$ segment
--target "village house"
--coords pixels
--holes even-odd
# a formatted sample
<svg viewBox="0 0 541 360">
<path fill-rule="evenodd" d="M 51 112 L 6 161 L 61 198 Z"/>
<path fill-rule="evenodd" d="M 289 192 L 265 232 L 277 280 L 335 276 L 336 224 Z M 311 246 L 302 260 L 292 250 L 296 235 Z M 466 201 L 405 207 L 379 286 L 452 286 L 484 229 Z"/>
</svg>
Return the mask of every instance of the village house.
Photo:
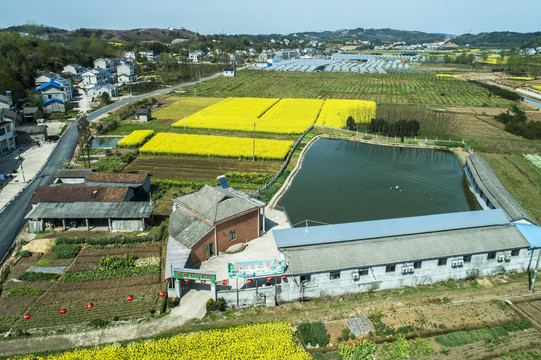
<svg viewBox="0 0 541 360">
<path fill-rule="evenodd" d="M 252 240 L 260 236 L 264 220 L 264 209 L 266 204 L 256 199 L 251 198 L 246 194 L 229 187 L 210 186 L 206 185 L 198 191 L 180 196 L 173 199 L 173 211 L 170 217 L 169 229 L 170 239 L 169 243 L 185 250 L 186 258 L 182 259 L 167 259 L 179 267 L 184 267 L 186 262 L 199 263 L 227 250 L 230 246 Z"/>
<path fill-rule="evenodd" d="M 100 87 L 104 85 L 109 81 L 109 77 L 108 73 L 104 70 L 100 69 L 94 69 L 86 71 L 82 75 L 82 82 L 81 86 L 86 89 L 89 89 L 98 86 Z"/>
<path fill-rule="evenodd" d="M 117 82 L 120 83 L 132 83 L 137 81 L 138 79 L 133 66 L 128 64 L 122 64 L 124 65 L 120 65 L 117 69 Z"/>
<path fill-rule="evenodd" d="M 233 77 L 237 76 L 237 73 L 236 68 L 224 68 L 223 71 L 223 76 L 228 77 Z"/>
<path fill-rule="evenodd" d="M 199 50 L 193 52 L 189 52 L 189 56 L 188 57 L 189 61 L 194 62 L 199 62 L 202 57 L 203 57 L 205 53 L 203 51 Z"/>
<path fill-rule="evenodd" d="M 137 109 L 135 113 L 136 119 L 139 121 L 149 121 L 152 119 L 151 112 L 150 108 L 143 108 L 141 107 Z"/>
<path fill-rule="evenodd" d="M 10 152 L 16 148 L 15 134 L 14 132 L 13 123 L 11 120 L 0 117 L 0 154 L 5 154 L 3 153 Z"/>
<path fill-rule="evenodd" d="M 9 109 L 13 106 L 13 102 L 11 94 L 11 92 L 7 90 L 6 95 L 0 95 L 0 110 L 5 109 Z"/>
<path fill-rule="evenodd" d="M 35 89 L 35 92 L 41 96 L 43 102 L 53 99 L 62 100 L 63 102 L 67 102 L 73 100 L 73 88 L 70 81 L 59 77 L 54 80 L 48 82 L 42 85 Z"/>
<path fill-rule="evenodd" d="M 101 69 L 105 71 L 110 73 L 114 73 L 116 69 L 115 59 L 107 58 L 99 58 L 94 61 L 94 68 L 97 69 Z"/>
<path fill-rule="evenodd" d="M 47 114 L 48 114 L 56 112 L 65 112 L 66 108 L 65 107 L 65 103 L 64 101 L 60 99 L 53 98 L 43 102 L 42 107 L 43 105 L 43 111 Z"/>
<path fill-rule="evenodd" d="M 36 87 L 38 87 L 42 85 L 51 81 L 53 81 L 57 78 L 61 76 L 53 72 L 49 72 L 41 75 L 35 78 L 35 83 Z"/>
<path fill-rule="evenodd" d="M 29 228 L 31 232 L 42 231 L 48 227 L 65 229 L 82 226 L 89 230 L 96 227 L 105 227 L 112 231 L 143 231 L 147 220 L 151 217 L 153 207 L 150 201 L 150 177 L 146 174 L 91 173 L 78 174 L 84 181 L 63 182 L 56 180 L 54 185 L 47 187 L 38 187 L 31 199 L 32 209 L 26 216 L 29 221 Z M 67 176 L 67 174 L 56 174 L 60 176 Z"/>
<path fill-rule="evenodd" d="M 96 86 L 88 90 L 88 94 L 91 99 L 96 99 L 100 97 L 103 93 L 108 93 L 111 98 L 113 97 L 117 97 L 118 95 L 118 89 L 116 84 L 107 83 L 105 84 L 100 86 Z"/>
<path fill-rule="evenodd" d="M 82 74 L 87 70 L 85 67 L 75 64 L 69 64 L 63 68 L 62 74 L 66 74 L 70 75 L 72 80 L 77 81 L 81 81 L 82 79 Z"/>
</svg>

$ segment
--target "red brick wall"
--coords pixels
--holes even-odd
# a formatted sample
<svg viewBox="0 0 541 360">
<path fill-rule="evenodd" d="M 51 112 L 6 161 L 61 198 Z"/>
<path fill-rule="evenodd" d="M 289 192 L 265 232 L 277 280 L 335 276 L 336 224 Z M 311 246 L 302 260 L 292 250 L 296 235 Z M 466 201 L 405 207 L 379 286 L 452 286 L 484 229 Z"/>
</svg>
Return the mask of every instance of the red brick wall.
<svg viewBox="0 0 541 360">
<path fill-rule="evenodd" d="M 216 256 L 219 252 L 224 252 L 232 245 L 249 241 L 259 237 L 259 209 L 246 214 L 217 225 L 217 235 L 218 249 L 214 251 Z M 212 231 L 192 247 L 190 258 L 191 262 L 196 263 L 205 261 L 205 246 L 210 243 L 214 243 L 215 239 L 214 231 Z M 232 241 L 229 241 L 229 231 L 235 229 L 236 229 L 236 239 Z"/>
</svg>

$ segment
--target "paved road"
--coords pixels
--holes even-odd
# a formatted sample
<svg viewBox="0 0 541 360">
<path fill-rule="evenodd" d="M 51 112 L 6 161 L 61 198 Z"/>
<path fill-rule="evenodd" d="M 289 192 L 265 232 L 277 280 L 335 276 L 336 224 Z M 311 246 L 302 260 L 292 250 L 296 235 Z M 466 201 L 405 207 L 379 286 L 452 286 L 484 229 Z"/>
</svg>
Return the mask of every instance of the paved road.
<svg viewBox="0 0 541 360">
<path fill-rule="evenodd" d="M 53 182 L 55 173 L 61 166 L 63 161 L 71 159 L 75 151 L 77 138 L 77 129 L 75 121 L 59 140 L 56 147 L 49 160 L 43 168 L 36 176 L 34 180 L 6 207 L 0 215 L 0 265 L 14 244 L 15 238 L 25 224 L 24 216 L 29 212 L 31 207 L 29 201 L 32 195 L 38 186 L 48 186 Z M 181 84 L 159 90 L 154 92 L 125 99 L 100 109 L 87 115 L 87 119 L 91 121 L 100 116 L 116 108 L 135 100 L 164 93 L 178 88 L 188 86 L 217 77 L 221 76 L 222 72 L 199 80 Z"/>
</svg>

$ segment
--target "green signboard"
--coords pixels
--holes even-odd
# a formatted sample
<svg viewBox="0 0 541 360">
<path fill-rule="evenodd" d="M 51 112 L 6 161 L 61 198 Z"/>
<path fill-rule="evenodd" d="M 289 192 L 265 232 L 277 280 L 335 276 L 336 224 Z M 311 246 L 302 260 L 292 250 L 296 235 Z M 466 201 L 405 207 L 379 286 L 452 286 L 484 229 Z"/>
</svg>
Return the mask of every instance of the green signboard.
<svg viewBox="0 0 541 360">
<path fill-rule="evenodd" d="M 208 271 L 192 269 L 174 269 L 173 273 L 173 277 L 179 279 L 197 280 L 199 281 L 203 280 L 212 282 L 216 281 L 216 273 L 213 271 Z"/>
<path fill-rule="evenodd" d="M 273 259 L 269 260 L 259 260 L 243 262 L 229 263 L 228 266 L 228 274 L 230 278 L 241 277 L 251 277 L 273 275 L 283 274 L 285 271 L 285 261 L 282 259 Z"/>
</svg>

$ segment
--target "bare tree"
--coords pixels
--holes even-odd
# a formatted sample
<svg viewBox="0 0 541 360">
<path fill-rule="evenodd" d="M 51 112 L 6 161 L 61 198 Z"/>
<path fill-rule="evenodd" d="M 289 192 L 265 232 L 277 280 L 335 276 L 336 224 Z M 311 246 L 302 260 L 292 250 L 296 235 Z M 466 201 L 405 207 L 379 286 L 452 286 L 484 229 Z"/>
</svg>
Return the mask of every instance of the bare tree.
<svg viewBox="0 0 541 360">
<path fill-rule="evenodd" d="M 80 154 L 82 154 L 85 167 L 87 167 L 87 160 L 88 162 L 88 168 L 90 168 L 90 158 L 89 160 L 91 144 L 92 136 L 90 127 L 90 123 L 85 115 L 77 120 L 77 128 L 79 137 L 77 143 L 80 150 Z M 84 156 L 86 150 L 86 159 Z"/>
</svg>

